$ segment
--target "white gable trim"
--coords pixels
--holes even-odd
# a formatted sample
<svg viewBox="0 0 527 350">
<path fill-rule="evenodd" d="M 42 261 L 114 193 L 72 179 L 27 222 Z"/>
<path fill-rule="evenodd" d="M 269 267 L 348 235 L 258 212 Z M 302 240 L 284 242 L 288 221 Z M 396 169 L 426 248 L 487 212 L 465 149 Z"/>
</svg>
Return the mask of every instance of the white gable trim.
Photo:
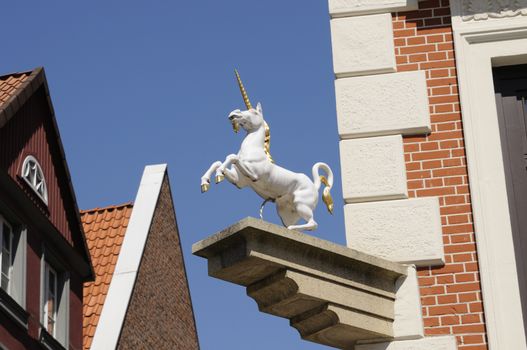
<svg viewBox="0 0 527 350">
<path fill-rule="evenodd" d="M 104 350 L 116 348 L 132 293 L 154 213 L 167 167 L 166 164 L 146 166 L 140 184 L 127 230 L 124 239 L 109 289 L 94 336 L 91 348 L 93 350 Z"/>
</svg>

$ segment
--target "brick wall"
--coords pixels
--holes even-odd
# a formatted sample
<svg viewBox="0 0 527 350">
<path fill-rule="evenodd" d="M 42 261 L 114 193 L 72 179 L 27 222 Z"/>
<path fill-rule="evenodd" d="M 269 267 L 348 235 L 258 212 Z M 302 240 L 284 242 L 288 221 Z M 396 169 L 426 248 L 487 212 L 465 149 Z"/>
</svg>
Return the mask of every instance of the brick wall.
<svg viewBox="0 0 527 350">
<path fill-rule="evenodd" d="M 138 274 L 117 347 L 121 349 L 162 349 L 195 350 L 199 349 L 194 318 L 185 270 L 168 178 L 165 176 L 149 233 Z"/>
<path fill-rule="evenodd" d="M 449 4 L 448 0 L 420 0 L 418 11 L 395 13 L 393 17 L 396 56 L 398 71 L 422 70 L 426 72 L 432 127 L 432 133 L 425 137 L 404 137 L 404 145 L 409 193 L 410 197 L 438 196 L 440 203 L 446 265 L 441 268 L 422 268 L 417 271 L 422 301 L 425 331 L 426 336 L 456 334 L 459 350 L 478 350 L 487 349 L 481 290 L 470 199 L 456 71 Z"/>
</svg>

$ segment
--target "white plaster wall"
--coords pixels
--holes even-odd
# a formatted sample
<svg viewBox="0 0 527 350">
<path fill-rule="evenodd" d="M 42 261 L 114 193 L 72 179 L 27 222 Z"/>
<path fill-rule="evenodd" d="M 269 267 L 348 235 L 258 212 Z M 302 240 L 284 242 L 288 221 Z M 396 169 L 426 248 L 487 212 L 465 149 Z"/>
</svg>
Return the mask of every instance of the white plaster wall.
<svg viewBox="0 0 527 350">
<path fill-rule="evenodd" d="M 416 0 L 329 0 L 329 12 L 332 17 L 352 16 L 359 15 L 377 13 L 387 13 L 399 11 L 405 11 L 416 10 L 418 1 Z"/>
<path fill-rule="evenodd" d="M 341 18 L 331 20 L 331 29 L 334 71 L 337 77 L 380 73 L 395 72 L 396 68 L 391 14 L 372 15 L 355 17 Z"/>
<path fill-rule="evenodd" d="M 346 238 L 348 247 L 393 261 L 414 264 L 418 266 L 444 265 L 444 255 L 438 197 L 426 197 L 412 199 L 350 204 L 345 205 Z"/>
<path fill-rule="evenodd" d="M 335 81 L 338 128 L 341 138 L 350 138 L 401 133 L 405 135 L 430 133 L 430 121 L 426 82 L 424 71 L 413 71 L 397 73 L 339 79 Z"/>
<path fill-rule="evenodd" d="M 398 341 L 372 344 L 356 345 L 355 350 L 457 350 L 456 338 L 453 336 L 439 336 L 437 337 L 429 337 L 417 340 Z"/>
<path fill-rule="evenodd" d="M 344 140 L 340 142 L 340 154 L 344 200 L 348 203 L 378 200 L 407 198 L 407 182 L 402 139 L 401 135 Z"/>
<path fill-rule="evenodd" d="M 407 276 L 400 277 L 396 286 L 397 289 L 394 310 L 395 315 L 393 327 L 394 333 L 394 338 L 399 340 L 410 339 L 418 339 L 424 337 L 424 331 L 420 296 L 415 265 L 409 265 L 407 269 Z"/>
</svg>

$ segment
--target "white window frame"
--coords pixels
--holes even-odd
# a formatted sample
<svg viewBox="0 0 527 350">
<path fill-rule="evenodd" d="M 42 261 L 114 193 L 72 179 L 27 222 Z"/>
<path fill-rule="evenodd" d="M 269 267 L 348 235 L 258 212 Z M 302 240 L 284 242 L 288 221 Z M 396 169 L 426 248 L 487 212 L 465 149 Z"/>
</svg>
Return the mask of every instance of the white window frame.
<svg viewBox="0 0 527 350">
<path fill-rule="evenodd" d="M 527 17 L 519 13 L 509 18 L 493 18 L 482 19 L 483 12 L 478 19 L 463 16 L 464 12 L 461 0 L 452 0 L 454 39 L 465 142 L 479 265 L 488 342 L 490 350 L 511 349 L 526 350 L 527 346 L 524 327 L 513 240 L 507 196 L 505 172 L 500 138 L 492 69 L 497 66 L 522 64 L 527 63 Z"/>
<path fill-rule="evenodd" d="M 48 203 L 48 197 L 47 184 L 42 168 L 36 158 L 32 155 L 28 155 L 25 159 L 22 165 L 20 175 L 24 180 L 38 196 L 47 206 Z M 28 179 L 29 174 L 26 174 L 26 168 L 31 161 L 35 164 L 36 170 L 35 177 L 32 179 Z M 39 192 L 37 181 L 37 175 L 41 177 L 41 181 L 40 185 L 42 186 L 42 193 Z"/>
</svg>

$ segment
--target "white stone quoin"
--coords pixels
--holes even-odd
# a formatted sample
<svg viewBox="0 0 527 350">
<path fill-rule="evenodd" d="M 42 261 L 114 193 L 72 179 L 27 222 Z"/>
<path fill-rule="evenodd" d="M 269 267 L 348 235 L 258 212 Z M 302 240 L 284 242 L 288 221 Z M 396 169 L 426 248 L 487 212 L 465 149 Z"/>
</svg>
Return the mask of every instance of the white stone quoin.
<svg viewBox="0 0 527 350">
<path fill-rule="evenodd" d="M 418 9 L 417 0 L 329 0 L 329 12 L 332 17 L 339 17 L 360 15 L 376 13 L 387 13 L 399 11 L 409 11 Z"/>
<path fill-rule="evenodd" d="M 350 204 L 345 205 L 346 238 L 348 247 L 393 261 L 414 264 L 418 266 L 444 265 L 444 255 L 438 197 L 425 197 L 412 199 Z"/>
<path fill-rule="evenodd" d="M 340 142 L 340 152 L 344 200 L 348 203 L 379 200 L 407 198 L 407 182 L 403 146 L 401 135 L 344 140 Z"/>
<path fill-rule="evenodd" d="M 400 277 L 397 283 L 397 289 L 394 310 L 395 315 L 393 327 L 394 334 L 394 338 L 398 340 L 413 339 L 418 339 L 424 337 L 424 329 L 422 315 L 420 295 L 415 265 L 409 265 L 407 271 L 407 276 Z"/>
<path fill-rule="evenodd" d="M 422 339 L 416 340 L 399 341 L 359 345 L 355 346 L 355 350 L 457 350 L 456 338 L 453 336 L 438 336 L 436 337 L 427 337 Z"/>
<path fill-rule="evenodd" d="M 413 71 L 397 73 L 339 79 L 335 80 L 337 114 L 339 135 L 343 138 L 352 138 L 368 136 L 396 134 L 410 135 L 415 134 L 425 134 L 431 131 L 425 71 Z"/>
<path fill-rule="evenodd" d="M 394 43 L 391 14 L 386 14 L 372 15 L 355 17 L 341 18 L 331 20 L 331 29 L 334 71 L 337 77 L 393 72 L 395 72 L 396 68 L 394 49 Z"/>
</svg>

